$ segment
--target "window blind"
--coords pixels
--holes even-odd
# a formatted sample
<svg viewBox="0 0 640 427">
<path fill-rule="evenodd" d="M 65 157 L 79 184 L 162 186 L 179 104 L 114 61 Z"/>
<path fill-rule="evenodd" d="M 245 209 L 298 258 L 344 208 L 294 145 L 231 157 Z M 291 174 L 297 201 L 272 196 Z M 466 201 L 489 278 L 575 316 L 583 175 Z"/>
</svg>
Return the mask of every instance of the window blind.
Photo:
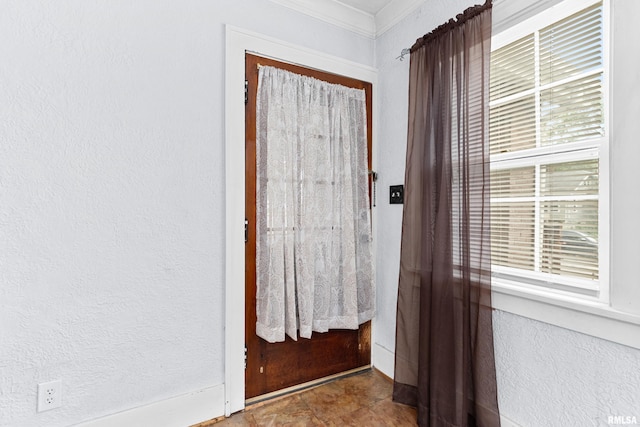
<svg viewBox="0 0 640 427">
<path fill-rule="evenodd" d="M 493 51 L 491 61 L 490 106 L 490 126 L 492 237 L 492 264 L 498 269 L 503 268 L 513 275 L 520 271 L 530 279 L 538 276 L 540 283 L 549 284 L 549 274 L 561 284 L 566 277 L 573 286 L 586 282 L 591 289 L 599 277 L 598 258 L 599 167 L 598 148 L 604 141 L 603 50 L 603 15 L 601 2 L 535 31 Z"/>
</svg>

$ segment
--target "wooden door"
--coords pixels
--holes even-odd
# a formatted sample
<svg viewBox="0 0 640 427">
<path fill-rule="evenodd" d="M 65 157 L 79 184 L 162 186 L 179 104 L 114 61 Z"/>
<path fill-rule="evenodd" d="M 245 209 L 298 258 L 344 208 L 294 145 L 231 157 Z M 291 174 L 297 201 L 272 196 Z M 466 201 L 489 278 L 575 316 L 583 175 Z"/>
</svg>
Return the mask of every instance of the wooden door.
<svg viewBox="0 0 640 427">
<path fill-rule="evenodd" d="M 371 113 L 371 84 L 337 75 L 329 74 L 257 56 L 246 54 L 246 77 L 248 85 L 245 122 L 246 130 L 246 210 L 248 229 L 245 255 L 246 271 L 245 334 L 246 350 L 245 395 L 247 399 L 370 364 L 370 322 L 361 325 L 359 330 L 332 330 L 326 333 L 318 333 L 314 332 L 311 339 L 298 338 L 297 342 L 286 336 L 286 342 L 276 343 L 269 343 L 256 335 L 256 204 L 256 156 L 255 151 L 256 129 L 256 100 L 258 77 L 258 64 L 273 66 L 299 74 L 306 75 L 333 83 L 366 90 L 368 136 L 369 168 L 371 170 L 371 132 L 372 128 Z"/>
</svg>

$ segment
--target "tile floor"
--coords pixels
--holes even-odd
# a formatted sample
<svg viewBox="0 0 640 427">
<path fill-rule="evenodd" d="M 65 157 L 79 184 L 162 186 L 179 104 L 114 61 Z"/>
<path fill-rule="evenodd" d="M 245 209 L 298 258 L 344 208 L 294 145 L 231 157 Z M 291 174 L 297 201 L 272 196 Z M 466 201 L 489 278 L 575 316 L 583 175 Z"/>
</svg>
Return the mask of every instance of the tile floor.
<svg viewBox="0 0 640 427">
<path fill-rule="evenodd" d="M 247 410 L 217 422 L 203 423 L 199 427 L 212 426 L 218 427 L 227 426 L 346 426 L 416 426 L 416 412 L 414 408 L 391 401 L 392 385 L 391 380 L 375 370 L 370 370 L 340 379 L 300 392 L 250 406 Z"/>
</svg>

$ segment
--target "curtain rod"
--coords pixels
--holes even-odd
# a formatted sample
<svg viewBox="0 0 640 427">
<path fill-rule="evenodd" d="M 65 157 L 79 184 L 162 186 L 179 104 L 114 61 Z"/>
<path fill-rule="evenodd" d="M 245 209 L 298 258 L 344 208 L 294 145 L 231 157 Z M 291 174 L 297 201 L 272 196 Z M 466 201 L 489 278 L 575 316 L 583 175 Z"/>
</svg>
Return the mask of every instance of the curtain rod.
<svg viewBox="0 0 640 427">
<path fill-rule="evenodd" d="M 401 61 L 405 60 L 404 59 L 405 55 L 410 54 L 410 50 L 409 48 L 405 48 L 401 50 L 400 56 L 399 56 L 395 59 L 399 59 Z"/>
<path fill-rule="evenodd" d="M 422 37 L 417 39 L 413 47 L 419 47 L 423 45 L 425 41 L 425 39 L 432 38 L 439 33 L 454 25 L 458 25 L 461 23 L 487 9 L 491 8 L 493 4 L 492 0 L 485 0 L 485 3 L 481 5 L 477 5 L 469 7 L 462 13 L 436 28 Z M 401 49 L 401 54 L 396 59 L 403 61 L 405 56 L 411 53 L 411 49 L 407 48 Z M 494 0 L 499 3 L 506 0 Z"/>
</svg>

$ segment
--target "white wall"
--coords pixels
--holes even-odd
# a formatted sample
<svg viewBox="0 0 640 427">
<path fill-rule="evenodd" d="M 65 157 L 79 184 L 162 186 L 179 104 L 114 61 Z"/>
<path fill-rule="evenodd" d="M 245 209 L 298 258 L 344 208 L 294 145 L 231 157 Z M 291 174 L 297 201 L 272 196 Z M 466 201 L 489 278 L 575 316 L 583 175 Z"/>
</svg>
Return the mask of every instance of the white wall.
<svg viewBox="0 0 640 427">
<path fill-rule="evenodd" d="M 467 0 L 431 0 L 376 41 L 371 40 L 291 11 L 266 0 L 138 0 L 46 1 L 4 0 L 0 17 L 0 426 L 64 426 L 218 386 L 224 381 L 223 359 L 224 249 L 224 24 L 234 25 L 350 60 L 379 67 L 378 140 L 378 312 L 374 346 L 391 353 L 394 349 L 395 311 L 402 207 L 387 204 L 388 186 L 404 182 L 408 58 L 403 63 L 394 59 L 415 39 L 475 2 Z M 501 312 L 496 315 L 496 339 L 500 403 L 506 415 L 523 425 L 562 425 L 559 417 L 591 424 L 609 414 L 632 415 L 640 399 L 640 351 Z M 612 144 L 614 212 L 612 277 L 619 281 L 637 281 L 632 270 L 639 250 L 630 234 L 640 237 L 633 210 L 636 202 L 621 181 L 640 182 L 640 168 L 629 167 L 638 156 L 639 97 L 618 96 L 628 113 L 613 120 L 620 128 Z M 634 49 L 633 25 L 616 36 L 631 46 L 619 50 L 616 79 L 637 89 L 638 56 L 624 54 Z M 36 383 L 55 379 L 63 380 L 63 408 L 36 414 Z M 639 16 L 631 0 L 625 0 L 627 16 Z"/>
<path fill-rule="evenodd" d="M 0 17 L 0 426 L 62 426 L 76 423 L 221 385 L 224 380 L 224 124 L 224 24 L 234 25 L 367 65 L 373 65 L 373 41 L 297 13 L 265 0 L 165 0 L 91 0 L 38 1 L 4 0 Z M 36 414 L 36 384 L 57 379 L 62 380 L 63 407 Z"/>
<path fill-rule="evenodd" d="M 640 423 L 640 350 L 639 350 L 500 311 L 494 317 L 499 402 L 503 416 L 522 426 L 568 426 L 607 425 L 609 415 L 636 416 Z M 478 1 L 468 0 L 428 0 L 422 7 L 376 40 L 376 64 L 379 74 L 378 164 L 379 180 L 377 273 L 378 281 L 378 308 L 376 345 L 393 352 L 395 345 L 395 305 L 397 289 L 402 211 L 400 206 L 388 204 L 388 187 L 404 181 L 407 117 L 408 57 L 402 62 L 396 59 L 402 49 L 412 46 L 416 39 Z M 612 134 L 612 276 L 614 281 L 638 282 L 636 267 L 640 252 L 640 232 L 636 217 L 638 198 L 629 196 L 632 186 L 626 182 L 640 183 L 640 169 L 636 166 L 640 155 L 637 140 L 640 129 L 638 119 L 640 112 L 640 61 L 634 53 L 639 28 L 629 20 L 640 15 L 640 2 L 633 0 L 613 0 L 616 11 L 617 27 L 614 36 L 616 47 L 613 53 L 614 111 Z M 504 0 L 494 7 L 494 15 L 505 25 L 500 15 L 515 2 L 528 3 L 521 0 Z M 556 1 L 545 0 L 546 5 Z"/>
</svg>

